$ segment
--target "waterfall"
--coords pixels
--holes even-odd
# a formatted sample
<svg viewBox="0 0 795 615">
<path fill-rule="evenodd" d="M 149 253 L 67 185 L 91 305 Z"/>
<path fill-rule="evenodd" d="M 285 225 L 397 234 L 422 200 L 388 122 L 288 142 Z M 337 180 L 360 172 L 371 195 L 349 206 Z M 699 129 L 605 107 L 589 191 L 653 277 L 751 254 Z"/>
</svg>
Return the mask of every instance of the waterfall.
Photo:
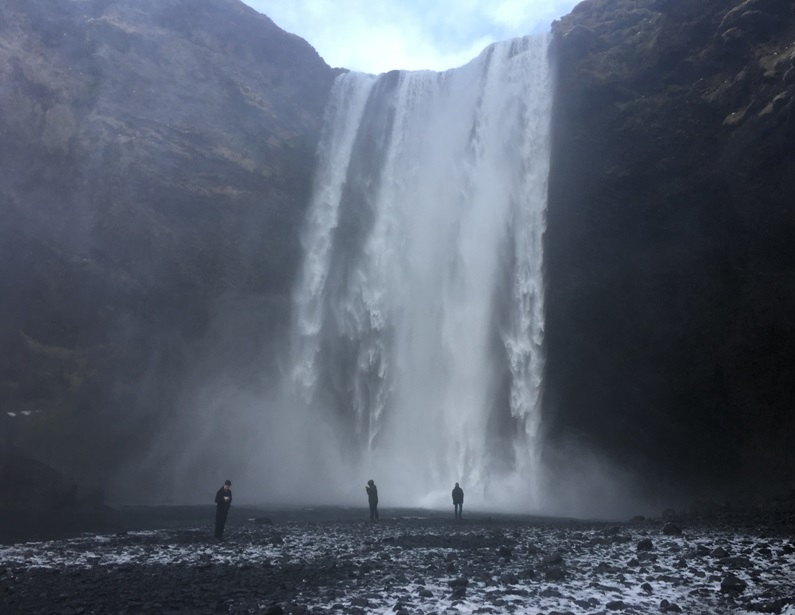
<svg viewBox="0 0 795 615">
<path fill-rule="evenodd" d="M 327 107 L 311 201 L 303 237 L 304 260 L 295 295 L 291 377 L 303 412 L 333 433 L 328 444 L 344 462 L 353 481 L 373 477 L 394 505 L 447 505 L 453 482 L 461 482 L 471 505 L 532 508 L 539 495 L 539 423 L 542 381 L 544 312 L 543 250 L 549 153 L 550 80 L 546 37 L 528 37 L 492 45 L 468 65 L 445 72 L 392 72 L 377 76 L 349 72 L 337 78 Z"/>
</svg>

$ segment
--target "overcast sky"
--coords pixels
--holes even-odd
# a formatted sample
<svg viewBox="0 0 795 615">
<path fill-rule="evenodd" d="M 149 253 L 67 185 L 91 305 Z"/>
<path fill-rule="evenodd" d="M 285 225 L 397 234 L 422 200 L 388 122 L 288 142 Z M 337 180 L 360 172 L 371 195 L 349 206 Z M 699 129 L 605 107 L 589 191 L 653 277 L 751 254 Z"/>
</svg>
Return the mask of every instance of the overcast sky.
<svg viewBox="0 0 795 615">
<path fill-rule="evenodd" d="M 579 0 L 242 0 L 247 4 L 271 18 L 278 26 L 307 40 L 331 67 L 341 67 L 365 72 L 380 73 L 395 69 L 420 69 L 443 70 L 463 65 L 475 57 L 491 42 L 547 31 L 552 21 L 566 14 L 577 4 Z"/>
</svg>

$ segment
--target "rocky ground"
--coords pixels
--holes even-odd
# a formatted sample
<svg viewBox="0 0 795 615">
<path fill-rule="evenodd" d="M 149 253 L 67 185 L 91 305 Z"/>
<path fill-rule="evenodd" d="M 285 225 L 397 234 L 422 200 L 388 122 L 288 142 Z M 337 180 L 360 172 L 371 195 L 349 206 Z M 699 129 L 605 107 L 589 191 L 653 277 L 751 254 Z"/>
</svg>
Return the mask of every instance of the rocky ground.
<svg viewBox="0 0 795 615">
<path fill-rule="evenodd" d="M 423 613 L 595 614 L 600 613 L 773 613 L 795 615 L 795 539 L 781 531 L 758 527 L 692 524 L 639 519 L 620 523 L 472 515 L 458 523 L 440 512 L 385 510 L 379 523 L 364 522 L 365 510 L 269 511 L 267 519 L 253 510 L 233 510 L 224 543 L 214 543 L 211 534 L 212 510 L 205 507 L 175 516 L 152 513 L 148 519 L 156 528 L 85 534 L 49 541 L 12 543 L 0 547 L 0 610 L 4 613 L 53 613 L 73 615 L 95 613 Z M 140 513 L 128 527 L 145 527 Z"/>
</svg>

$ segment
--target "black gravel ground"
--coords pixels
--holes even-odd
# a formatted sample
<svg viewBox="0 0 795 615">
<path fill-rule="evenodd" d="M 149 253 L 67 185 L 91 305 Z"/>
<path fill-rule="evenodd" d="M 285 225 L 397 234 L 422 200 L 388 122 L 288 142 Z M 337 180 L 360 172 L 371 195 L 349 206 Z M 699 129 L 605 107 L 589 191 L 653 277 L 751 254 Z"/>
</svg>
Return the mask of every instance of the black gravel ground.
<svg viewBox="0 0 795 615">
<path fill-rule="evenodd" d="M 745 523 L 673 523 L 655 519 L 618 523 L 471 514 L 457 523 L 447 514 L 425 511 L 385 510 L 379 523 L 368 523 L 365 509 L 262 510 L 234 508 L 223 543 L 212 540 L 212 508 L 205 507 L 131 508 L 82 519 L 86 533 L 78 532 L 80 519 L 50 528 L 51 540 L 21 541 L 5 531 L 5 545 L 0 547 L 0 611 L 5 615 L 36 613 L 71 615 L 94 613 L 409 613 L 494 613 L 539 614 L 658 613 L 733 614 L 772 613 L 795 615 L 795 544 L 785 528 Z"/>
</svg>

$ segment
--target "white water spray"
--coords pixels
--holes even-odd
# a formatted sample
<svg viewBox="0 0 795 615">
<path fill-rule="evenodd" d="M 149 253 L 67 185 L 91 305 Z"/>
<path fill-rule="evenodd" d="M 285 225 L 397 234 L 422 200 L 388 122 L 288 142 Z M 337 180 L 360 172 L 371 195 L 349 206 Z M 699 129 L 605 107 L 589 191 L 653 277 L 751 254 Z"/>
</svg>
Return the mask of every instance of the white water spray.
<svg viewBox="0 0 795 615">
<path fill-rule="evenodd" d="M 350 73 L 338 77 L 327 109 L 312 202 L 304 235 L 304 263 L 296 293 L 292 378 L 311 418 L 330 429 L 334 458 L 342 458 L 353 483 L 373 476 L 387 500 L 395 505 L 447 506 L 453 482 L 462 483 L 470 506 L 528 509 L 537 505 L 539 484 L 539 423 L 543 358 L 544 291 L 542 265 L 549 155 L 550 80 L 546 37 L 530 37 L 493 45 L 469 65 L 446 72 L 394 72 L 378 76 Z"/>
</svg>

